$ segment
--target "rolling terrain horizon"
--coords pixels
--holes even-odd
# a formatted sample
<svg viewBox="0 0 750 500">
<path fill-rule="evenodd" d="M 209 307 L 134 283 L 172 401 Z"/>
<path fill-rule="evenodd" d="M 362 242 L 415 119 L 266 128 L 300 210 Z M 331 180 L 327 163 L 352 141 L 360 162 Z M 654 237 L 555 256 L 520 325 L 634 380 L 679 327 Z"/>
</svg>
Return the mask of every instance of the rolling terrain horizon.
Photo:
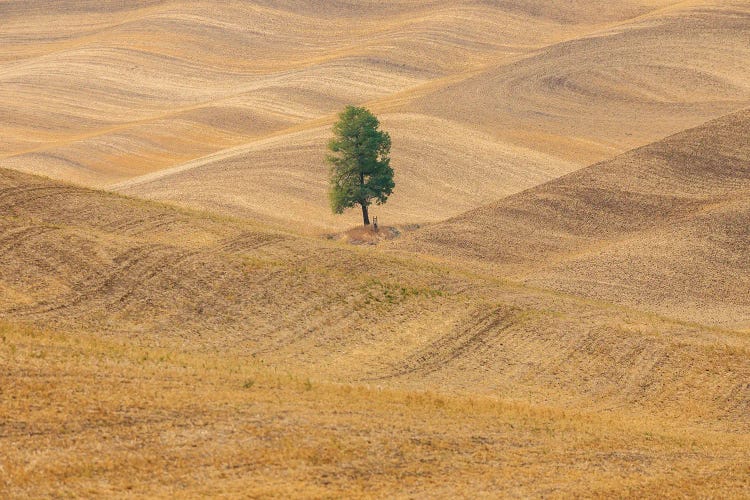
<svg viewBox="0 0 750 500">
<path fill-rule="evenodd" d="M 542 1 L 348 0 L 320 4 L 301 0 L 215 1 L 59 2 L 0 1 L 0 397 L 0 497 L 70 497 L 650 497 L 750 497 L 750 2 L 691 0 Z M 330 214 L 325 150 L 337 114 L 348 103 L 372 109 L 392 139 L 395 189 L 386 204 L 372 208 L 390 237 L 353 245 L 363 220 L 357 210 Z"/>
<path fill-rule="evenodd" d="M 601 10 L 588 1 L 569 5 L 528 0 L 494 4 L 478 2 L 416 2 L 401 0 L 372 9 L 357 1 L 311 7 L 305 2 L 229 4 L 217 10 L 211 2 L 152 1 L 120 11 L 105 4 L 81 4 L 68 12 L 62 2 L 53 12 L 37 12 L 27 3 L 6 2 L 3 35 L 7 49 L 0 65 L 4 145 L 0 151 L 0 166 L 235 216 L 242 216 L 311 233 L 347 229 L 357 220 L 327 213 L 324 149 L 334 116 L 344 104 L 363 103 L 372 108 L 395 137 L 393 160 L 399 167 L 399 187 L 381 213 L 392 225 L 439 221 L 750 105 L 750 51 L 744 38 L 749 28 L 747 2 L 641 0 L 616 2 Z M 50 19 L 67 19 L 67 30 L 52 36 L 41 30 Z"/>
</svg>

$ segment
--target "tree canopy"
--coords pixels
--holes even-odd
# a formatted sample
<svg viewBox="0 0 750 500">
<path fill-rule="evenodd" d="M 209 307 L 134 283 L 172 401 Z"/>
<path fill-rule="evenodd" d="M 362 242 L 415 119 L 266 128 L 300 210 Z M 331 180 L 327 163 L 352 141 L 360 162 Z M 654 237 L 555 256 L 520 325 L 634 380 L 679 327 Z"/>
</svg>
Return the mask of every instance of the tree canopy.
<svg viewBox="0 0 750 500">
<path fill-rule="evenodd" d="M 369 225 L 368 206 L 373 202 L 383 205 L 395 187 L 393 170 L 390 166 L 390 152 L 391 140 L 389 134 L 379 129 L 379 121 L 370 111 L 363 107 L 347 106 L 339 116 L 339 120 L 333 127 L 334 138 L 328 144 L 329 154 L 326 159 L 330 165 L 330 187 L 329 196 L 333 212 L 339 214 L 347 208 L 359 205 L 362 209 L 364 225 Z"/>
</svg>

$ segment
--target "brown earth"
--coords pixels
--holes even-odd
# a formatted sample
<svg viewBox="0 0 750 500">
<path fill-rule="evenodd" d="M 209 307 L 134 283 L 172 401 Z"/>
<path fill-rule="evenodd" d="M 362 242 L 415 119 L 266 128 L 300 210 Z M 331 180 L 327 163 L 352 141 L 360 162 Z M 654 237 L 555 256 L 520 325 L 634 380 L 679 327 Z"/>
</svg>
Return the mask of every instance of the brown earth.
<svg viewBox="0 0 750 500">
<path fill-rule="evenodd" d="M 3 458 L 4 490 L 11 496 L 140 492 L 157 495 L 252 492 L 279 495 L 469 494 L 473 492 L 564 496 L 583 493 L 677 494 L 708 491 L 730 496 L 746 492 L 747 436 L 750 431 L 749 342 L 746 332 L 703 326 L 498 279 L 463 265 L 293 235 L 245 221 L 221 218 L 63 184 L 4 169 L 0 173 L 3 263 L 0 267 L 0 315 L 6 323 L 31 325 L 31 331 L 8 325 L 2 340 L 3 448 L 17 450 Z M 259 378 L 259 393 L 247 396 L 243 384 Z M 497 429 L 498 417 L 509 426 Z"/>
<path fill-rule="evenodd" d="M 347 103 L 364 103 L 376 111 L 394 138 L 393 162 L 399 186 L 381 215 L 389 225 L 439 221 L 726 113 L 750 106 L 750 50 L 746 41 L 750 11 L 746 2 L 639 0 L 611 2 L 546 2 L 527 0 L 496 2 L 401 1 L 375 6 L 367 2 L 279 2 L 233 3 L 162 1 L 132 3 L 126 8 L 114 3 L 64 3 L 47 10 L 46 3 L 4 2 L 0 75 L 0 165 L 236 216 L 251 217 L 305 232 L 343 231 L 357 222 L 356 213 L 336 218 L 327 211 L 324 148 L 334 115 Z"/>
<path fill-rule="evenodd" d="M 340 241 L 356 245 L 375 245 L 385 241 L 391 240 L 400 237 L 403 231 L 417 228 L 399 228 L 391 226 L 385 226 L 379 225 L 376 230 L 374 221 L 371 225 L 356 227 L 342 233 L 335 233 L 326 235 L 327 239 Z"/>
<path fill-rule="evenodd" d="M 447 221 L 412 233 L 395 245 L 433 255 L 440 254 L 452 259 L 463 258 L 498 265 L 498 273 L 531 284 L 578 295 L 629 305 L 686 320 L 747 330 L 750 326 L 750 267 L 750 141 L 750 111 L 742 111 L 595 165 Z"/>
<path fill-rule="evenodd" d="M 750 497 L 750 252 L 750 44 L 750 4 L 734 0 L 503 1 L 215 1 L 53 2 L 0 0 L 0 477 L 0 497 L 9 497 L 554 497 Z M 368 105 L 392 134 L 397 189 L 385 206 L 373 208 L 384 233 L 360 228 L 357 209 L 335 218 L 328 210 L 323 149 L 336 113 L 348 103 Z"/>
<path fill-rule="evenodd" d="M 189 354 L 140 346 L 130 341 L 2 327 L 0 344 L 3 418 L 0 464 L 0 494 L 7 497 L 115 496 L 160 498 L 189 497 L 348 497 L 543 496 L 547 497 L 594 496 L 672 497 L 713 495 L 739 498 L 747 494 L 747 435 L 684 428 L 656 419 L 623 419 L 619 413 L 595 415 L 487 398 L 328 383 L 269 368 L 240 354 Z"/>
</svg>

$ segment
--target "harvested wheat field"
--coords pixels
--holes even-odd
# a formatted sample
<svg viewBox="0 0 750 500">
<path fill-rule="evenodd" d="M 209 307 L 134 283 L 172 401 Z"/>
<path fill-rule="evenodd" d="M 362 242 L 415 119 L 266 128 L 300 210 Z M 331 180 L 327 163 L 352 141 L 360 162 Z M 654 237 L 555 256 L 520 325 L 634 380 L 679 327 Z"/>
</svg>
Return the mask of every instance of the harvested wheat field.
<svg viewBox="0 0 750 500">
<path fill-rule="evenodd" d="M 513 497 L 750 498 L 750 64 L 750 2 L 716 0 L 512 1 L 339 1 L 264 0 L 249 2 L 153 0 L 134 2 L 0 2 L 0 497 L 454 498 Z M 381 228 L 364 227 L 358 209 L 331 214 L 326 146 L 338 114 L 346 104 L 368 106 L 391 136 L 395 189 L 385 205 L 372 207 Z"/>
<path fill-rule="evenodd" d="M 457 259 L 468 258 L 482 265 L 494 264 L 502 268 L 497 273 L 543 287 L 634 306 L 691 321 L 750 330 L 750 140 L 750 109 L 715 120 L 579 171 L 416 232 L 396 243 L 401 246 Z"/>
<path fill-rule="evenodd" d="M 109 187 L 130 194 L 269 222 L 308 233 L 347 229 L 358 220 L 354 217 L 332 217 L 327 210 L 324 156 L 325 138 L 335 115 L 345 103 L 365 103 L 377 112 L 394 136 L 393 161 L 399 165 L 399 189 L 381 213 L 395 224 L 442 220 L 707 120 L 750 105 L 750 45 L 750 7 L 747 2 L 642 0 L 609 2 L 605 10 L 594 1 L 426 2 L 400 0 L 378 5 L 368 2 L 235 2 L 217 7 L 215 2 L 145 2 L 123 7 L 121 2 L 61 3 L 46 9 L 46 2 L 3 2 L 0 65 L 0 165 L 96 187 Z"/>
</svg>

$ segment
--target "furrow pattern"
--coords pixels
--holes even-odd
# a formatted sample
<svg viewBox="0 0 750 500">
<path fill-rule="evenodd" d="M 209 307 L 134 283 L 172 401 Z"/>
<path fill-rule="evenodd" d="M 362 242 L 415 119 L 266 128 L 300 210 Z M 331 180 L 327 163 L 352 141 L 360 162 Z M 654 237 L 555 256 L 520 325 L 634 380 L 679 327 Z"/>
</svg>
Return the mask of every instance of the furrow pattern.
<svg viewBox="0 0 750 500">
<path fill-rule="evenodd" d="M 468 322 L 459 324 L 450 334 L 440 337 L 393 366 L 392 371 L 387 374 L 366 379 L 367 380 L 382 380 L 417 374 L 424 376 L 447 368 L 449 364 L 460 358 L 476 354 L 481 351 L 486 351 L 491 348 L 492 343 L 505 332 L 514 326 L 519 318 L 520 310 L 506 306 L 499 306 L 482 313 L 475 312 L 475 318 Z"/>
</svg>

